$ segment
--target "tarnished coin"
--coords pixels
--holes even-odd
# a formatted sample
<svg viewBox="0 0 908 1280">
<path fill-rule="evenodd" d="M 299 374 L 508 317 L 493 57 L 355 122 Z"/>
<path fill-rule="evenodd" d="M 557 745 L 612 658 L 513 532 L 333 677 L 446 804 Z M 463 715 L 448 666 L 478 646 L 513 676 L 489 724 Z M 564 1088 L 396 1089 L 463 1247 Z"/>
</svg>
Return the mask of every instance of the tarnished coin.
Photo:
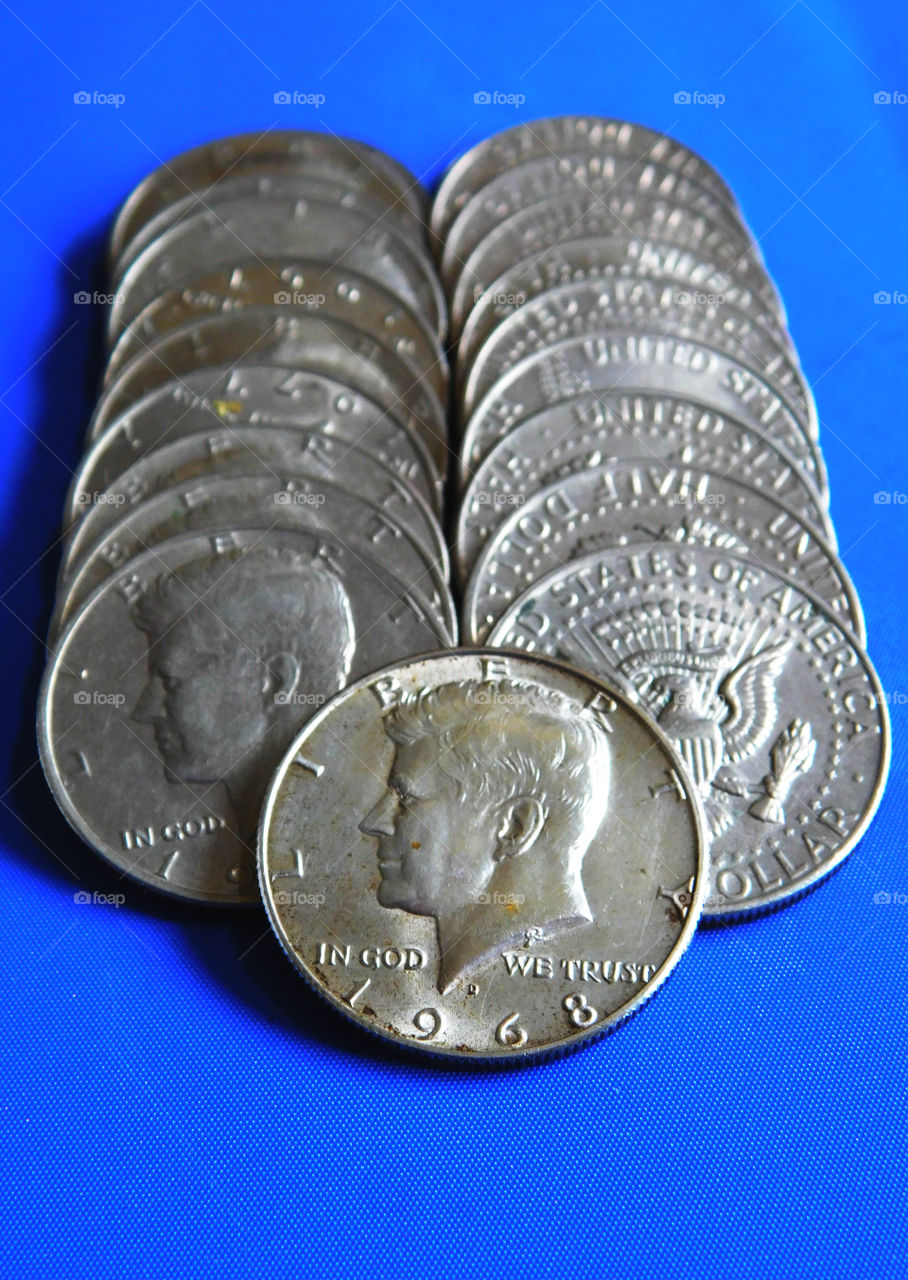
<svg viewBox="0 0 908 1280">
<path fill-rule="evenodd" d="M 372 334 L 410 365 L 416 376 L 423 376 L 443 400 L 447 393 L 447 364 L 441 344 L 425 319 L 383 287 L 354 272 L 306 259 L 248 261 L 195 278 L 184 287 L 168 291 L 150 303 L 120 336 L 108 359 L 104 377 L 105 386 L 134 357 L 164 334 L 207 314 L 219 314 L 242 307 L 272 304 L 334 316 Z"/>
<path fill-rule="evenodd" d="M 478 555 L 465 590 L 462 612 L 464 642 L 481 644 L 513 600 L 550 572 L 591 552 L 638 544 L 642 549 L 691 542 L 735 552 L 793 577 L 805 589 L 821 600 L 862 645 L 865 641 L 863 618 L 853 585 L 834 551 L 793 513 L 772 497 L 737 482 L 729 476 L 665 465 L 651 459 L 611 461 L 560 479 L 514 506 Z"/>
<path fill-rule="evenodd" d="M 561 401 L 523 422 L 502 437 L 474 472 L 459 504 L 455 538 L 458 573 L 463 581 L 480 551 L 498 527 L 527 496 L 563 478 L 611 460 L 645 459 L 680 469 L 690 467 L 727 476 L 781 502 L 834 549 L 835 535 L 823 499 L 791 456 L 765 440 L 754 426 L 714 411 L 711 407 L 689 399 L 644 392 L 614 393 L 599 395 L 591 394 Z"/>
<path fill-rule="evenodd" d="M 719 920 L 751 915 L 797 898 L 840 864 L 865 831 L 882 794 L 889 761 L 889 729 L 884 696 L 868 658 L 830 612 L 789 578 L 719 548 L 690 544 L 600 551 L 553 572 L 516 600 L 494 629 L 489 642 L 558 656 L 615 683 L 644 706 L 681 752 L 699 787 L 710 831 L 711 891 L 703 913 Z"/>
<path fill-rule="evenodd" d="M 303 256 L 354 269 L 390 289 L 423 314 L 441 337 L 446 327 L 441 289 L 427 255 L 406 239 L 353 210 L 313 200 L 260 200 L 246 197 L 191 216 L 165 232 L 132 262 L 116 285 L 114 301 L 108 314 L 107 339 L 111 347 L 120 333 L 158 294 L 187 283 L 201 273 L 252 259 Z"/>
<path fill-rule="evenodd" d="M 413 242 L 422 250 L 425 246 L 425 228 L 420 218 L 406 205 L 398 202 L 390 204 L 380 195 L 387 190 L 378 179 L 365 174 L 366 180 L 350 181 L 349 176 L 339 175 L 329 166 L 316 171 L 308 164 L 301 167 L 285 164 L 276 164 L 237 171 L 214 185 L 188 194 L 163 209 L 140 230 L 113 265 L 110 276 L 118 280 L 131 263 L 157 238 L 177 223 L 203 210 L 216 210 L 224 202 L 252 197 L 263 200 L 313 199 L 355 210 L 367 217 L 376 226 L 385 226 Z"/>
<path fill-rule="evenodd" d="M 638 280 L 653 277 L 677 281 L 677 299 L 691 306 L 732 305 L 752 315 L 755 321 L 791 346 L 778 317 L 755 292 L 730 269 L 724 269 L 694 253 L 667 242 L 641 239 L 625 234 L 565 240 L 512 265 L 484 289 L 478 292 L 457 344 L 457 360 L 463 370 L 469 370 L 480 348 L 499 325 L 522 309 L 526 303 L 544 293 L 568 284 L 611 282 L 628 277 Z"/>
<path fill-rule="evenodd" d="M 290 746 L 268 791 L 259 836 L 259 877 L 268 914 L 287 955 L 306 980 L 340 1012 L 388 1041 L 452 1059 L 520 1061 L 585 1045 L 636 1010 L 663 982 L 693 935 L 706 879 L 701 812 L 679 759 L 664 735 L 623 696 L 568 667 L 482 649 L 431 655 L 374 673 L 344 691 L 314 717 Z"/>
<path fill-rule="evenodd" d="M 128 363 L 100 396 L 88 437 L 95 440 L 110 422 L 155 387 L 195 369 L 247 362 L 270 363 L 326 374 L 370 397 L 419 432 L 440 463 L 447 450 L 447 429 L 442 405 L 433 389 L 414 376 L 408 365 L 374 338 L 341 320 L 312 314 L 289 316 L 280 305 L 269 307 L 244 307 L 231 314 L 206 317 L 169 332 Z"/>
<path fill-rule="evenodd" d="M 708 216 L 715 227 L 723 231 L 728 241 L 746 251 L 753 246 L 752 238 L 737 215 L 705 188 L 660 163 L 616 156 L 607 152 L 561 153 L 526 162 L 507 170 L 485 185 L 465 204 L 448 231 L 440 266 L 443 285 L 449 293 L 456 283 L 461 269 L 482 241 L 510 216 L 556 197 L 572 196 L 590 205 L 617 194 L 638 195 L 669 201 L 681 208 L 691 207 Z"/>
<path fill-rule="evenodd" d="M 352 445 L 303 429 L 276 426 L 222 427 L 218 433 L 206 432 L 185 436 L 146 453 L 99 495 L 90 494 L 84 503 L 77 493 L 74 505 L 85 510 L 82 519 L 75 524 L 64 546 L 62 572 L 67 574 L 88 549 L 103 540 L 127 509 L 161 490 L 194 483 L 208 475 L 261 472 L 274 478 L 276 493 L 283 477 L 297 475 L 329 480 L 353 493 L 365 494 L 403 526 L 445 570 L 447 566 L 446 549 L 437 521 L 425 501 L 393 472 L 382 467 L 378 460 Z"/>
<path fill-rule="evenodd" d="M 319 450 L 322 435 L 360 446 L 425 497 L 437 512 L 441 510 L 442 480 L 422 436 L 368 398 L 326 375 L 277 365 L 241 364 L 189 371 L 144 395 L 113 421 L 93 441 L 75 472 L 65 507 L 64 524 L 68 526 L 121 475 L 150 449 L 200 431 L 218 432 L 238 426 L 270 426 L 293 427 L 310 432 L 314 452 Z"/>
<path fill-rule="evenodd" d="M 342 487 L 323 477 L 316 479 L 299 472 L 277 478 L 271 472 L 194 476 L 188 483 L 155 492 L 137 505 L 130 506 L 101 541 L 85 548 L 58 585 L 57 603 L 50 629 L 51 642 L 78 608 L 116 568 L 160 542 L 186 532 L 214 532 L 222 528 L 267 527 L 322 529 L 354 550 L 362 549 L 368 558 L 380 558 L 384 567 L 399 581 L 408 583 L 439 623 L 452 644 L 458 629 L 448 581 L 448 559 L 440 539 L 430 548 L 416 540 L 388 511 L 346 486 Z"/>
<path fill-rule="evenodd" d="M 642 390 L 689 398 L 753 424 L 767 440 L 785 447 L 826 499 L 828 493 L 825 466 L 819 450 L 791 409 L 788 401 L 754 369 L 701 341 L 630 329 L 566 340 L 526 358 L 497 381 L 476 408 L 460 442 L 462 465 L 472 471 L 511 428 L 548 405 L 582 394 Z"/>
<path fill-rule="evenodd" d="M 443 242 L 458 213 L 472 196 L 504 170 L 543 157 L 582 150 L 661 163 L 674 171 L 707 187 L 735 212 L 739 213 L 737 203 L 730 189 L 715 169 L 697 154 L 668 136 L 629 122 L 591 116 L 562 116 L 522 123 L 481 142 L 456 160 L 447 170 L 433 201 L 430 226 L 434 236 Z"/>
<path fill-rule="evenodd" d="M 150 887 L 199 902 L 248 905 L 258 901 L 254 859 L 254 832 L 268 778 L 301 725 L 330 695 L 373 668 L 444 642 L 407 585 L 396 582 L 376 560 L 368 564 L 328 534 L 263 528 L 178 537 L 159 545 L 112 575 L 69 624 L 46 671 L 39 700 L 38 729 L 42 765 L 58 805 L 83 839 L 122 870 Z"/>
<path fill-rule="evenodd" d="M 223 179 L 261 164 L 271 165 L 283 161 L 296 165 L 329 163 L 340 175 L 346 175 L 356 183 L 364 174 L 379 179 L 386 186 L 388 203 L 403 201 L 421 218 L 426 212 L 426 196 L 418 181 L 403 165 L 384 153 L 363 143 L 330 133 L 283 130 L 271 130 L 260 133 L 247 133 L 218 140 L 182 153 L 152 172 L 133 191 L 120 209 L 110 236 L 109 261 L 115 262 L 142 227 L 161 210 L 186 196 L 187 192 L 206 189 Z"/>
<path fill-rule="evenodd" d="M 796 359 L 790 354 L 788 340 L 757 322 L 753 315 L 723 300 L 691 305 L 690 295 L 669 278 L 648 277 L 640 279 L 624 277 L 615 280 L 561 285 L 527 302 L 492 332 L 465 374 L 459 391 L 460 413 L 465 420 L 494 383 L 526 357 L 567 339 L 620 329 L 638 329 L 700 339 L 758 372 L 779 394 L 814 441 L 818 435 L 818 421 L 813 396 Z"/>
<path fill-rule="evenodd" d="M 543 253 L 561 241 L 598 236 L 610 238 L 625 233 L 642 240 L 654 239 L 675 244 L 733 273 L 763 301 L 764 305 L 784 322 L 785 314 L 780 300 L 757 255 L 729 242 L 723 227 L 717 227 L 697 208 L 680 209 L 673 204 L 648 197 L 630 197 L 616 192 L 592 202 L 568 195 L 551 199 L 510 216 L 478 246 L 463 267 L 450 298 L 450 333 L 459 335 L 477 298 L 511 265 L 531 255 Z"/>
</svg>

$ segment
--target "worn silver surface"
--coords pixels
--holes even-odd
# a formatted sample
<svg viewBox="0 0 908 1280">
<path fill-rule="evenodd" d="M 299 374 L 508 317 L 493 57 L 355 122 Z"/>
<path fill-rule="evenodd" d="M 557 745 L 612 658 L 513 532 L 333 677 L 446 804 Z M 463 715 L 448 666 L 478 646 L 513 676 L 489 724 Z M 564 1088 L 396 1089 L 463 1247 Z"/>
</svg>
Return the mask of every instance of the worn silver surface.
<svg viewBox="0 0 908 1280">
<path fill-rule="evenodd" d="M 443 287 L 449 292 L 456 283 L 461 269 L 481 242 L 508 217 L 554 198 L 573 197 L 593 206 L 602 199 L 616 195 L 655 197 L 682 208 L 691 207 L 709 215 L 713 224 L 724 232 L 728 241 L 746 251 L 754 242 L 737 215 L 705 188 L 660 163 L 603 153 L 561 153 L 546 156 L 509 168 L 483 187 L 464 205 L 448 231 L 440 266 Z"/>
<path fill-rule="evenodd" d="M 434 236 L 443 242 L 457 215 L 469 199 L 503 170 L 546 156 L 582 150 L 662 163 L 674 171 L 706 186 L 740 216 L 735 198 L 718 172 L 701 157 L 672 138 L 631 122 L 592 116 L 561 116 L 525 122 L 496 134 L 470 149 L 449 167 L 433 201 L 430 225 Z"/>
<path fill-rule="evenodd" d="M 262 472 L 273 477 L 277 493 L 281 479 L 298 473 L 317 480 L 323 478 L 354 493 L 361 493 L 400 523 L 447 572 L 447 554 L 437 520 L 426 502 L 392 471 L 355 446 L 302 429 L 272 426 L 244 426 L 188 435 L 155 449 L 140 458 L 101 494 L 90 494 L 87 502 L 75 501 L 86 513 L 73 527 L 63 549 L 62 570 L 66 575 L 88 549 L 103 540 L 126 510 L 160 490 L 192 484 L 208 475 Z"/>
<path fill-rule="evenodd" d="M 778 392 L 755 371 L 702 342 L 634 329 L 566 340 L 524 359 L 494 385 L 473 412 L 460 445 L 462 465 L 471 471 L 511 428 L 548 405 L 585 393 L 644 390 L 690 398 L 753 424 L 771 442 L 782 445 L 800 465 L 825 498 L 828 493 L 825 468 L 819 449 Z"/>
<path fill-rule="evenodd" d="M 403 201 L 421 218 L 426 213 L 426 195 L 417 180 L 405 167 L 386 154 L 360 142 L 331 133 L 294 130 L 270 130 L 265 132 L 241 134 L 218 140 L 179 154 L 152 172 L 133 190 L 120 209 L 110 235 L 109 262 L 115 262 L 131 240 L 147 222 L 168 205 L 185 197 L 187 192 L 208 189 L 213 184 L 258 165 L 270 165 L 284 161 L 297 165 L 330 163 L 332 169 L 356 182 L 364 174 L 385 184 L 388 202 Z"/>
<path fill-rule="evenodd" d="M 247 197 L 189 217 L 164 233 L 133 261 L 116 285 L 114 301 L 108 314 L 108 342 L 111 346 L 123 329 L 160 293 L 189 282 L 202 271 L 236 265 L 245 261 L 286 256 L 307 256 L 355 270 L 392 290 L 425 316 L 441 336 L 446 328 L 441 290 L 427 254 L 382 224 L 376 225 L 357 211 L 313 200 L 259 200 Z"/>
<path fill-rule="evenodd" d="M 459 392 L 460 415 L 465 420 L 494 383 L 526 357 L 567 339 L 620 329 L 634 329 L 702 340 L 758 372 L 779 394 L 814 441 L 819 436 L 814 398 L 786 339 L 757 322 L 753 314 L 735 307 L 724 299 L 692 303 L 690 294 L 670 278 L 646 277 L 559 286 L 527 302 L 491 333 L 465 372 Z"/>
<path fill-rule="evenodd" d="M 276 477 L 270 470 L 256 473 L 200 475 L 181 485 L 155 492 L 137 505 L 120 507 L 123 514 L 100 541 L 84 548 L 58 584 L 57 601 L 50 629 L 51 641 L 88 596 L 115 570 L 157 543 L 186 532 L 209 531 L 242 527 L 278 527 L 322 529 L 354 551 L 362 550 L 368 559 L 377 558 L 398 581 L 406 583 L 425 604 L 452 643 L 458 632 L 449 585 L 448 559 L 440 537 L 429 547 L 418 541 L 384 507 L 368 501 L 354 489 L 327 479 L 309 477 L 301 470 Z M 343 468 L 335 480 L 344 481 Z"/>
<path fill-rule="evenodd" d="M 205 315 L 223 313 L 247 306 L 277 304 L 286 306 L 289 314 L 299 310 L 337 317 L 376 337 L 432 385 L 443 401 L 447 393 L 447 364 L 441 344 L 425 319 L 382 286 L 358 273 L 307 259 L 248 262 L 197 277 L 184 287 L 168 291 L 150 303 L 120 336 L 106 363 L 104 382 L 106 386 L 127 362 L 166 333 Z"/>
<path fill-rule="evenodd" d="M 823 602 L 862 645 L 865 641 L 863 617 L 854 588 L 835 552 L 794 514 L 773 498 L 736 482 L 731 476 L 668 466 L 644 457 L 636 460 L 610 461 L 563 478 L 518 502 L 481 550 L 464 591 L 462 635 L 466 643 L 484 643 L 493 625 L 515 599 L 546 574 L 593 551 L 637 544 L 644 550 L 691 542 L 735 552 L 788 575 Z"/>
<path fill-rule="evenodd" d="M 699 786 L 711 835 L 711 890 L 703 911 L 708 918 L 727 919 L 758 913 L 799 896 L 839 865 L 866 829 L 882 793 L 889 761 L 889 730 L 884 696 L 867 657 L 827 610 L 792 581 L 724 550 L 680 543 L 669 547 L 603 550 L 555 571 L 517 599 L 494 629 L 489 642 L 559 656 L 616 683 L 643 704 L 678 747 Z"/>
<path fill-rule="evenodd" d="M 110 577 L 69 624 L 45 673 L 37 714 L 42 765 L 56 800 L 76 832 L 114 865 L 152 888 L 195 901 L 226 904 L 256 904 L 254 832 L 267 781 L 295 733 L 328 696 L 373 668 L 445 642 L 405 584 L 397 583 L 376 560 L 369 564 L 327 534 L 264 528 L 178 537 L 158 546 Z"/>
<path fill-rule="evenodd" d="M 238 426 L 290 426 L 345 443 L 359 445 L 419 492 L 440 512 L 442 495 L 441 475 L 420 433 L 403 425 L 399 418 L 360 393 L 323 374 L 275 365 L 240 364 L 232 366 L 212 366 L 182 374 L 147 393 L 94 438 L 74 475 L 64 511 L 65 526 L 82 516 L 87 495 L 101 493 L 151 448 L 200 431 L 222 432 Z"/>
<path fill-rule="evenodd" d="M 394 352 L 381 346 L 375 338 L 338 319 L 311 314 L 288 316 L 282 306 L 242 308 L 228 315 L 208 316 L 168 333 L 126 365 L 100 396 L 90 429 L 90 439 L 95 439 L 113 419 L 155 387 L 195 369 L 247 361 L 295 367 L 306 372 L 324 373 L 366 395 L 407 424 L 418 429 L 438 460 L 444 458 L 447 445 L 447 429 L 443 407 L 431 386 L 424 384 Z"/>
<path fill-rule="evenodd" d="M 307 981 L 337 1009 L 362 1027 L 396 1044 L 455 1059 L 524 1060 L 585 1045 L 641 1006 L 667 976 L 694 931 L 705 877 L 701 816 L 677 757 L 661 733 L 626 700 L 587 677 L 558 665 L 485 650 L 435 654 L 379 672 L 345 691 L 315 716 L 290 746 L 268 792 L 259 837 L 259 880 L 269 916 L 288 957 Z"/>
<path fill-rule="evenodd" d="M 634 279 L 665 278 L 676 281 L 678 294 L 686 295 L 690 306 L 726 303 L 747 312 L 762 326 L 788 345 L 793 357 L 795 353 L 777 314 L 731 269 L 720 268 L 716 263 L 666 241 L 640 239 L 626 233 L 565 240 L 512 265 L 477 296 L 456 345 L 458 364 L 468 371 L 478 351 L 496 327 L 541 294 L 568 284 L 615 282 L 629 276 Z"/>
<path fill-rule="evenodd" d="M 617 391 L 601 395 L 590 394 L 559 402 L 518 425 L 501 438 L 470 477 L 459 506 L 454 541 L 458 573 L 463 581 L 483 544 L 492 536 L 496 528 L 528 495 L 561 479 L 612 459 L 645 459 L 679 468 L 692 467 L 725 475 L 784 503 L 804 523 L 821 534 L 833 549 L 836 537 L 822 497 L 783 448 L 767 443 L 756 428 L 693 400 L 656 393 Z"/>
</svg>

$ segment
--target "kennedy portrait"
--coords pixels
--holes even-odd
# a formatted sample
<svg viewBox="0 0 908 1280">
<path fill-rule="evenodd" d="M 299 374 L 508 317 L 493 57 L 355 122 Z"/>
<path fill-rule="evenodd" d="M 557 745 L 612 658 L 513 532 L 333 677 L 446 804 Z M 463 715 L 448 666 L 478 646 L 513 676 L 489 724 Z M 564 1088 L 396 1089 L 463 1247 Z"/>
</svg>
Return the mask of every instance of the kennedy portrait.
<svg viewBox="0 0 908 1280">
<path fill-rule="evenodd" d="M 133 622 L 148 636 L 148 681 L 133 712 L 133 720 L 152 726 L 157 752 L 169 781 L 190 784 L 225 783 L 243 836 L 253 834 L 267 781 L 299 727 L 317 707 L 346 683 L 356 645 L 350 602 L 341 580 L 324 561 L 277 549 L 267 548 L 212 557 L 158 576 L 132 607 Z"/>
<path fill-rule="evenodd" d="M 376 840 L 380 878 L 377 901 L 384 907 L 435 918 L 439 952 L 438 989 L 444 992 L 460 978 L 528 936 L 540 938 L 588 923 L 592 917 L 582 881 L 582 862 L 604 819 L 608 806 L 610 763 L 606 732 L 599 721 L 558 693 L 512 680 L 453 682 L 401 700 L 385 713 L 384 730 L 395 747 L 386 786 L 359 829 Z"/>
</svg>

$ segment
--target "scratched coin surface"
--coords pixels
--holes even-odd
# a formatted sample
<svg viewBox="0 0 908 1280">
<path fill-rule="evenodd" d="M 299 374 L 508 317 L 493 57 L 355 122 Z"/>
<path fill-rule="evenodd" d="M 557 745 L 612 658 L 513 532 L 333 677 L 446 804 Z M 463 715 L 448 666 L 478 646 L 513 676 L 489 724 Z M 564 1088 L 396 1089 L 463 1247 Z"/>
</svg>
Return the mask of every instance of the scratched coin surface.
<svg viewBox="0 0 908 1280">
<path fill-rule="evenodd" d="M 425 193 L 416 178 L 400 163 L 384 153 L 363 143 L 328 132 L 311 132 L 299 130 L 269 130 L 258 134 L 249 133 L 216 140 L 178 155 L 149 174 L 132 192 L 119 211 L 110 236 L 109 261 L 116 262 L 132 239 L 148 221 L 168 205 L 185 197 L 187 192 L 208 189 L 222 179 L 264 163 L 270 165 L 285 160 L 295 165 L 330 163 L 333 170 L 357 180 L 363 174 L 380 179 L 386 187 L 388 203 L 403 201 L 420 217 L 425 213 Z"/>
<path fill-rule="evenodd" d="M 150 303 L 123 332 L 109 355 L 103 381 L 108 384 L 126 362 L 165 333 L 206 314 L 220 314 L 243 306 L 285 305 L 289 313 L 298 308 L 344 318 L 361 330 L 379 335 L 382 342 L 415 368 L 415 377 L 421 372 L 442 398 L 447 394 L 446 359 L 438 339 L 423 317 L 378 283 L 354 272 L 306 259 L 249 261 L 202 275 L 181 287 L 164 293 Z"/>
<path fill-rule="evenodd" d="M 669 974 L 694 931 L 706 880 L 702 813 L 682 763 L 664 735 L 623 695 L 563 665 L 488 649 L 427 655 L 374 673 L 346 689 L 311 719 L 288 749 L 269 787 L 259 834 L 259 882 L 271 922 L 290 960 L 317 992 L 358 1025 L 396 1044 L 453 1059 L 518 1061 L 577 1048 L 609 1030 L 649 998 Z"/>
<path fill-rule="evenodd" d="M 360 446 L 419 492 L 439 511 L 441 507 L 443 481 L 422 437 L 381 406 L 337 380 L 311 370 L 243 363 L 229 366 L 208 366 L 166 381 L 143 396 L 108 424 L 89 446 L 75 474 L 65 508 L 64 525 L 80 518 L 89 502 L 85 495 L 101 493 L 150 449 L 202 430 L 220 434 L 240 426 L 288 426 L 311 433 L 313 452 L 319 451 L 322 436 Z"/>
<path fill-rule="evenodd" d="M 585 393 L 640 390 L 689 397 L 752 424 L 769 442 L 783 446 L 826 499 L 828 492 L 825 465 L 819 450 L 785 398 L 755 370 L 704 342 L 634 329 L 620 330 L 570 339 L 526 357 L 493 385 L 473 412 L 460 446 L 463 465 L 472 470 L 508 430 L 546 406 Z"/>
<path fill-rule="evenodd" d="M 635 159 L 644 164 L 649 161 L 657 162 L 708 187 L 734 211 L 740 214 L 733 194 L 718 172 L 701 157 L 672 138 L 632 122 L 591 116 L 560 116 L 525 122 L 498 133 L 473 147 L 450 165 L 433 200 L 430 225 L 434 235 L 442 242 L 460 211 L 471 197 L 504 170 L 540 158 L 583 150 Z"/>
<path fill-rule="evenodd" d="M 792 580 L 717 547 L 704 548 L 691 542 L 641 549 L 631 547 L 595 552 L 550 574 L 517 599 L 495 626 L 489 643 L 557 656 L 605 678 L 645 707 L 682 754 L 701 793 L 710 834 L 710 891 L 703 916 L 720 920 L 749 916 L 796 899 L 838 867 L 863 834 L 879 803 L 889 763 L 889 727 L 884 695 L 868 657 L 830 612 Z"/>
<path fill-rule="evenodd" d="M 333 693 L 374 668 L 446 642 L 407 586 L 395 581 L 377 560 L 369 563 L 327 533 L 262 528 L 180 536 L 160 544 L 112 575 L 70 622 L 46 671 L 39 700 L 38 729 L 42 764 L 55 798 L 74 829 L 105 858 L 148 886 L 198 902 L 241 904 L 257 903 L 254 832 L 268 779 L 301 725 Z"/>
<path fill-rule="evenodd" d="M 865 639 L 863 618 L 855 589 L 835 552 L 788 509 L 770 497 L 720 474 L 665 466 L 648 458 L 604 463 L 559 480 L 516 503 L 477 558 L 464 593 L 462 610 L 464 642 L 481 644 L 509 605 L 536 581 L 569 562 L 597 550 L 636 544 L 642 549 L 689 543 L 715 546 L 749 557 L 792 577 L 823 602 L 862 645 Z"/>
</svg>

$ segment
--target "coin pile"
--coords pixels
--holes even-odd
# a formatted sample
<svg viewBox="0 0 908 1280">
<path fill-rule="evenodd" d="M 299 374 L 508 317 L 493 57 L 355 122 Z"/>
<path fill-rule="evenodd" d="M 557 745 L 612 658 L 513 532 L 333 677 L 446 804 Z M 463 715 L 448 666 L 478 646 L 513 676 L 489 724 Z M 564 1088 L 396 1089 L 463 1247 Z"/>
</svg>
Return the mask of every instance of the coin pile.
<svg viewBox="0 0 908 1280">
<path fill-rule="evenodd" d="M 565 117 L 516 126 L 478 145 L 451 166 L 436 195 L 430 222 L 457 345 L 454 396 L 460 458 L 454 561 L 463 591 L 461 629 L 465 641 L 517 648 L 563 658 L 637 698 L 678 747 L 704 802 L 711 842 L 711 889 L 704 914 L 724 920 L 755 913 L 800 894 L 840 863 L 865 829 L 879 800 L 888 761 L 888 724 L 880 686 L 865 653 L 864 623 L 855 590 L 837 554 L 814 402 L 786 327 L 783 307 L 733 196 L 715 170 L 681 143 L 633 124 L 587 117 Z"/>
<path fill-rule="evenodd" d="M 402 165 L 370 147 L 329 134 L 273 133 L 231 138 L 184 153 L 146 178 L 120 209 L 109 244 L 110 293 L 105 378 L 65 512 L 66 537 L 39 716 L 41 758 L 55 796 L 71 824 L 97 850 L 143 883 L 189 899 L 215 903 L 257 903 L 253 836 L 268 779 L 299 727 L 340 687 L 383 664 L 456 643 L 456 621 L 440 519 L 446 458 L 446 308 L 426 243 L 424 192 Z"/>
</svg>

